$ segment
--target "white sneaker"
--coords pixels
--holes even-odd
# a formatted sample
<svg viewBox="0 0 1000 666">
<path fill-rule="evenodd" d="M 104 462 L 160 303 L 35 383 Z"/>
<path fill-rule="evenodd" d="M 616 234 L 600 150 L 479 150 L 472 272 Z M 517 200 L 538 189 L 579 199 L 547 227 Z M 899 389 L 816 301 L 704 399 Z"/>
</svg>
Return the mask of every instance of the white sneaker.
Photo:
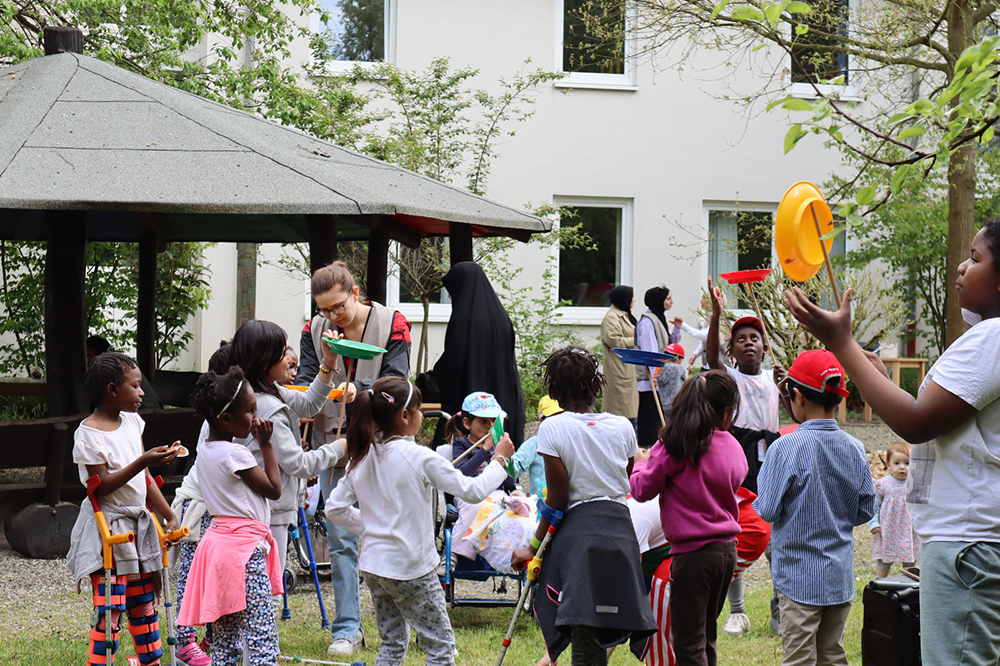
<svg viewBox="0 0 1000 666">
<path fill-rule="evenodd" d="M 343 637 L 334 639 L 327 649 L 327 655 L 333 655 L 346 656 L 354 653 L 360 649 L 364 644 L 364 639 L 363 632 L 358 631 L 353 639 Z"/>
<path fill-rule="evenodd" d="M 749 618 L 745 613 L 734 613 L 729 615 L 723 626 L 722 631 L 731 637 L 738 638 L 751 628 L 751 624 Z"/>
</svg>

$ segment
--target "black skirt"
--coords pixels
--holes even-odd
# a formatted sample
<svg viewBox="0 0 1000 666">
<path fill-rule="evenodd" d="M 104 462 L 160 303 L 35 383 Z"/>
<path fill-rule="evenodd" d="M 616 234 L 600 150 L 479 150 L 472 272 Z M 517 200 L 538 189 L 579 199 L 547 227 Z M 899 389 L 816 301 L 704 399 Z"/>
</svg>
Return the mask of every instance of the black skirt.
<svg viewBox="0 0 1000 666">
<path fill-rule="evenodd" d="M 625 505 L 610 501 L 595 501 L 578 505 L 566 513 L 545 553 L 534 602 L 534 610 L 544 637 L 550 657 L 554 662 L 570 643 L 570 630 L 573 625 L 592 627 L 599 645 L 606 648 L 631 640 L 630 649 L 638 659 L 643 660 L 657 626 L 646 592 L 641 570 L 639 550 L 629 511 Z"/>
</svg>

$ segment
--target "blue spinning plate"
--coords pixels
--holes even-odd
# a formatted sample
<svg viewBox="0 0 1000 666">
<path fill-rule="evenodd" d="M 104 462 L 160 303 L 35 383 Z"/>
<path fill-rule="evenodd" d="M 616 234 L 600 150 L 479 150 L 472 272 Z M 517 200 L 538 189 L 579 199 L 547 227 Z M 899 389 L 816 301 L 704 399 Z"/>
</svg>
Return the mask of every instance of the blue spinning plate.
<svg viewBox="0 0 1000 666">
<path fill-rule="evenodd" d="M 613 350 L 624 363 L 634 365 L 656 367 L 662 366 L 676 356 L 666 353 L 644 351 L 644 350 L 620 348 L 614 348 Z"/>
</svg>

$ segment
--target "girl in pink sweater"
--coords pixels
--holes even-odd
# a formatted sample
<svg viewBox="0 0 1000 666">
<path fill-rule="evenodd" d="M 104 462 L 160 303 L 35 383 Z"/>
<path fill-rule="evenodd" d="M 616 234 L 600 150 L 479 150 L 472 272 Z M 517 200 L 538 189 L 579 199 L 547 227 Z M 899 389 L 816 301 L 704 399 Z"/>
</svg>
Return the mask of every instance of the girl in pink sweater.
<svg viewBox="0 0 1000 666">
<path fill-rule="evenodd" d="M 675 398 L 670 417 L 651 450 L 648 462 L 632 474 L 630 481 L 632 496 L 639 501 L 647 501 L 659 496 L 661 523 L 672 548 L 670 611 L 677 665 L 715 666 L 716 662 L 716 620 L 723 606 L 736 563 L 736 540 L 739 533 L 737 489 L 748 472 L 747 461 L 737 440 L 727 432 L 738 412 L 739 392 L 735 381 L 724 372 L 714 370 L 686 381 Z"/>
</svg>

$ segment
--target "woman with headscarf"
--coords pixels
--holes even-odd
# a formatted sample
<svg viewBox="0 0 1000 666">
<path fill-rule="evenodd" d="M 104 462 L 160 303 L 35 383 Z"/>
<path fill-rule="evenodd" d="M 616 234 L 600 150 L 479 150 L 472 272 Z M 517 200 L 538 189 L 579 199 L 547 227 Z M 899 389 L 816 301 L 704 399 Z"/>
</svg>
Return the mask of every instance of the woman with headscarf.
<svg viewBox="0 0 1000 666">
<path fill-rule="evenodd" d="M 452 310 L 445 336 L 444 352 L 433 368 L 433 375 L 440 389 L 442 409 L 454 416 L 460 412 L 464 398 L 473 391 L 490 392 L 509 415 L 504 427 L 516 447 L 523 441 L 525 418 L 525 403 L 516 362 L 514 331 L 511 321 L 481 267 L 473 262 L 460 262 L 452 267 L 443 280 L 443 285 L 450 293 Z"/>
<path fill-rule="evenodd" d="M 673 306 L 673 299 L 668 288 L 662 285 L 647 290 L 644 297 L 644 302 L 648 309 L 640 318 L 636 326 L 635 341 L 638 348 L 645 351 L 662 353 L 668 344 L 680 341 L 681 330 L 675 327 L 673 333 L 669 332 L 665 312 Z M 657 404 L 658 396 L 651 385 L 646 366 L 634 366 L 639 396 L 638 419 L 638 442 L 640 447 L 647 448 L 653 445 L 657 438 L 661 425 Z M 649 368 L 649 372 L 655 372 L 655 368 Z"/>
<path fill-rule="evenodd" d="M 623 416 L 630 419 L 635 427 L 639 406 L 636 375 L 633 367 L 626 364 L 613 352 L 613 348 L 633 348 L 635 344 L 635 328 L 637 321 L 631 311 L 634 301 L 634 292 L 632 286 L 620 285 L 612 289 L 609 296 L 611 304 L 602 321 L 601 328 L 601 338 L 603 350 L 603 368 L 606 384 L 603 393 L 603 411 Z"/>
</svg>

